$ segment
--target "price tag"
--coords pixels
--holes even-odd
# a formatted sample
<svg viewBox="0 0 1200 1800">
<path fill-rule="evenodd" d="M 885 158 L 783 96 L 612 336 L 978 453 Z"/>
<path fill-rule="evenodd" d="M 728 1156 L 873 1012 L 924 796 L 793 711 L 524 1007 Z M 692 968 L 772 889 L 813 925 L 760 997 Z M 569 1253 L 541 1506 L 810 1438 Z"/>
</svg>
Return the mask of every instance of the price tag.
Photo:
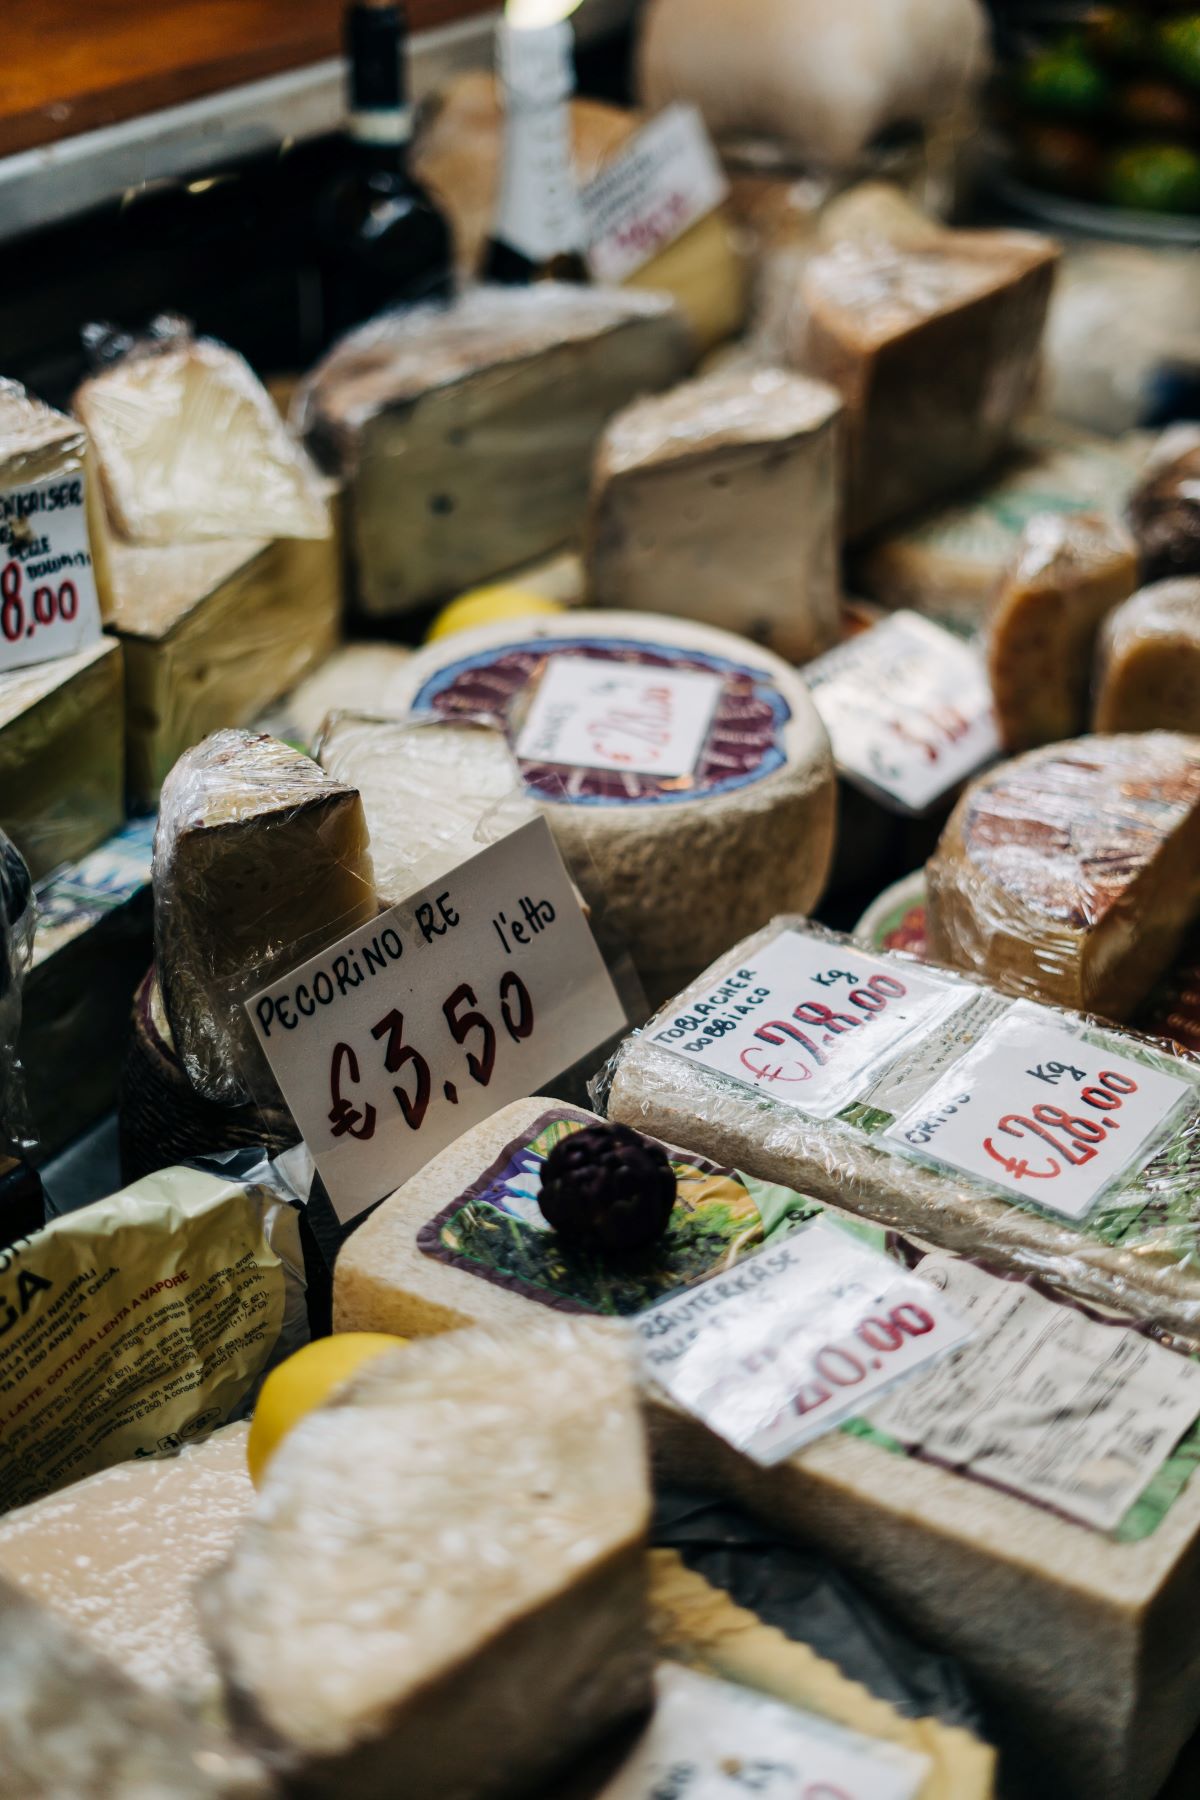
<svg viewBox="0 0 1200 1800">
<path fill-rule="evenodd" d="M 868 1068 L 912 1031 L 948 1015 L 962 1003 L 962 994 L 935 973 L 898 961 L 886 962 L 851 945 L 833 944 L 803 931 L 786 931 L 762 949 L 745 968 L 739 968 L 673 1018 L 661 1013 L 645 1030 L 653 1042 L 732 1077 L 814 1117 L 832 1116 L 851 1098 Z"/>
<path fill-rule="evenodd" d="M 963 1341 L 971 1330 L 939 1292 L 829 1222 L 818 1219 L 790 1234 L 784 1242 L 652 1308 L 637 1320 L 645 1374 L 712 1431 L 766 1467 L 775 1464 L 864 1407 L 879 1392 Z"/>
<path fill-rule="evenodd" d="M 1000 745 L 986 669 L 976 649 L 916 613 L 900 612 L 811 663 L 803 672 L 830 739 L 839 773 L 852 783 L 884 799 L 903 812 L 921 813 L 999 755 Z"/>
<path fill-rule="evenodd" d="M 768 1800 L 915 1800 L 930 1770 L 929 1758 L 899 1746 L 876 1740 L 740 1686 L 679 1666 L 662 1664 L 656 1674 L 656 1706 L 652 1719 L 614 1779 L 602 1790 L 601 1800 L 744 1800 L 757 1794 Z"/>
<path fill-rule="evenodd" d="M 926 1159 L 966 1172 L 1007 1193 L 1078 1221 L 1085 1217 L 1104 1190 L 1120 1177 L 1188 1095 L 1196 1097 L 1196 1082 L 1153 1069 L 1108 1047 L 1098 1047 L 1071 1033 L 1042 1007 L 1014 1006 L 930 1090 L 887 1129 L 886 1138 Z"/>
<path fill-rule="evenodd" d="M 398 1187 L 457 1136 L 517 1098 L 531 1094 L 625 1025 L 623 1011 L 544 819 L 534 820 L 277 981 L 246 1003 L 256 1035 L 343 1223 Z"/>
<path fill-rule="evenodd" d="M 552 659 L 539 682 L 516 746 L 517 757 L 526 761 L 672 777 L 691 775 L 700 758 L 723 687 L 719 677 L 702 672 L 626 664 L 592 658 L 564 656 Z"/>
<path fill-rule="evenodd" d="M 101 639 L 101 621 L 87 526 L 83 471 L 49 478 L 27 487 L 0 492 L 0 672 L 72 654 Z"/>
<path fill-rule="evenodd" d="M 619 284 L 721 203 L 728 193 L 728 184 L 697 107 L 675 103 L 639 131 L 627 148 L 582 189 L 581 198 L 589 244 L 587 262 L 596 281 Z"/>
</svg>

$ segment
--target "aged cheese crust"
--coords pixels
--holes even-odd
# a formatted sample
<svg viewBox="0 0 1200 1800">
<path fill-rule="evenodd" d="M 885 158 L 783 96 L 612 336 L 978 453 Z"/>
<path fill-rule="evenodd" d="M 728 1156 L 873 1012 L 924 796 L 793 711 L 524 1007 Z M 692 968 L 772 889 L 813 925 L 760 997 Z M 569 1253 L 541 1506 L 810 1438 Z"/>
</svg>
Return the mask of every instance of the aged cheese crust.
<svg viewBox="0 0 1200 1800">
<path fill-rule="evenodd" d="M 1168 579 L 1145 587 L 1110 615 L 1097 652 L 1094 728 L 1097 732 L 1112 733 L 1166 729 L 1200 735 L 1200 576 Z"/>
<path fill-rule="evenodd" d="M 1200 739 L 1164 732 L 1091 738 L 1033 751 L 978 778 L 959 801 L 928 868 L 929 949 L 933 959 L 976 973 L 1008 992 L 1125 1019 L 1171 961 L 1200 909 Z"/>
</svg>

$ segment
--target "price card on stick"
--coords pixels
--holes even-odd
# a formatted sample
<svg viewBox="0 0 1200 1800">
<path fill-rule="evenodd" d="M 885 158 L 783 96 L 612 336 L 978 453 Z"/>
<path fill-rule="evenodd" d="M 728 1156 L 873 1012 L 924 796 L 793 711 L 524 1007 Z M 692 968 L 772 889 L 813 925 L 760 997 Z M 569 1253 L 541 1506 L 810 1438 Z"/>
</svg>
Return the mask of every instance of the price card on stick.
<svg viewBox="0 0 1200 1800">
<path fill-rule="evenodd" d="M 0 490 L 0 673 L 67 655 L 99 641 L 102 628 L 87 525 L 84 474 L 60 474 L 22 488 Z"/>
<path fill-rule="evenodd" d="M 624 1013 L 544 819 L 532 821 L 264 989 L 246 1003 L 257 1038 L 343 1223 L 398 1187 L 456 1137 L 505 1105 L 530 1094 L 623 1027 Z"/>
<path fill-rule="evenodd" d="M 723 202 L 729 185 L 697 107 L 675 103 L 639 131 L 627 148 L 582 189 L 580 196 L 588 233 L 587 261 L 594 280 L 620 283 Z"/>
</svg>

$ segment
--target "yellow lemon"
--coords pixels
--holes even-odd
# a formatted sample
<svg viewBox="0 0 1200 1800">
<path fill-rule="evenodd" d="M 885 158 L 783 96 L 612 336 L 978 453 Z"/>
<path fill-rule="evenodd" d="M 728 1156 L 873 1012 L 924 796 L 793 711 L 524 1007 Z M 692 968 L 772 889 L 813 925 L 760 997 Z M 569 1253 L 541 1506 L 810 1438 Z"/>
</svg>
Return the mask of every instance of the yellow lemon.
<svg viewBox="0 0 1200 1800">
<path fill-rule="evenodd" d="M 276 1367 L 264 1381 L 247 1438 L 247 1460 L 252 1482 L 257 1487 L 275 1449 L 301 1419 L 321 1405 L 369 1360 L 408 1341 L 388 1334 L 345 1332 L 312 1341 Z"/>
<path fill-rule="evenodd" d="M 500 583 L 470 590 L 457 597 L 438 613 L 428 631 L 427 641 L 433 641 L 461 631 L 505 620 L 538 614 L 558 613 L 564 610 L 561 604 L 531 590 L 509 583 Z"/>
</svg>

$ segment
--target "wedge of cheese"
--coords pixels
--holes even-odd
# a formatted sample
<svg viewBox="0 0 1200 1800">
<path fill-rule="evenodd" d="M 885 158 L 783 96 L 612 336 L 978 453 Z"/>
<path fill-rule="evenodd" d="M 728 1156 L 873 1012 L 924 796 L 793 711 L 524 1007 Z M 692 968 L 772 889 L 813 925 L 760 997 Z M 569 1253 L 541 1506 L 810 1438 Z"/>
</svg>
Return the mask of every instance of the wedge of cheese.
<svg viewBox="0 0 1200 1800">
<path fill-rule="evenodd" d="M 1140 549 L 1143 577 L 1151 582 L 1171 576 L 1200 574 L 1200 428 L 1194 425 L 1178 425 L 1165 432 L 1152 451 L 1142 478 L 1129 500 L 1129 519 Z"/>
<path fill-rule="evenodd" d="M 93 451 L 81 425 L 28 393 L 19 383 L 0 379 L 0 496 L 48 483 L 57 488 L 64 482 L 82 482 L 86 542 L 83 553 L 90 561 L 102 618 L 107 619 L 111 611 L 111 577 L 102 489 L 96 477 Z M 77 505 L 70 490 L 61 497 Z M 0 519 L 6 511 L 0 498 Z M 56 507 L 60 495 L 52 496 Z"/>
<path fill-rule="evenodd" d="M 1034 750 L 978 778 L 961 798 L 928 865 L 928 933 L 932 959 L 978 974 L 1008 992 L 1121 1019 L 1127 1017 L 1174 958 L 1190 925 L 1200 914 L 1200 739 L 1164 731 L 1112 737 L 1091 737 Z"/>
<path fill-rule="evenodd" d="M 848 439 L 847 533 L 855 538 L 966 486 L 985 471 L 1009 444 L 1021 415 L 1032 401 L 1056 255 L 1049 241 L 1027 233 L 998 232 L 945 232 L 938 244 L 911 250 L 882 240 L 845 242 L 808 262 L 802 279 L 803 321 L 788 360 L 839 388 L 845 403 Z"/>
<path fill-rule="evenodd" d="M 642 1431 L 627 1346 L 609 1327 L 544 1316 L 530 1332 L 456 1332 L 386 1353 L 291 1432 L 270 1463 L 258 1509 L 201 1597 L 205 1624 L 228 1682 L 230 1708 L 244 1737 L 261 1744 L 297 1791 L 338 1800 L 364 1800 L 393 1793 L 400 1770 L 405 1793 L 463 1799 L 529 1790 L 649 1702 L 651 1665 L 644 1551 L 649 1502 Z"/>
<path fill-rule="evenodd" d="M 373 916 L 377 909 L 366 825 L 358 793 L 330 777 L 311 759 L 268 736 L 228 729 L 214 734 L 180 758 L 164 783 L 154 855 L 155 937 L 158 976 L 176 1050 L 192 1083 L 204 1097 L 224 1102 L 245 1097 L 254 1073 L 274 1092 L 242 1003 L 277 971 L 296 966 Z"/>
<path fill-rule="evenodd" d="M 75 862 L 115 832 L 124 820 L 124 720 L 122 651 L 108 638 L 67 657 L 0 675 L 0 825 L 21 851 L 36 881 L 63 863 Z"/>
<path fill-rule="evenodd" d="M 335 539 L 245 540 L 150 547 L 113 544 L 113 621 L 125 654 L 128 776 L 131 804 L 142 810 L 154 809 L 166 774 L 182 753 L 221 727 L 246 725 L 329 656 L 338 639 L 341 609 L 340 574 Z"/>
<path fill-rule="evenodd" d="M 1026 526 L 1000 586 L 988 625 L 988 666 L 1000 731 L 1006 748 L 1015 752 L 1074 736 L 1088 727 L 1090 674 L 1098 633 L 1105 618 L 1137 585 L 1137 548 L 1123 526 L 1100 513 L 1038 515 Z"/>
<path fill-rule="evenodd" d="M 347 479 L 348 526 L 360 605 L 372 617 L 404 613 L 546 554 L 576 538 L 582 527 L 593 450 L 605 421 L 638 394 L 671 385 L 687 372 L 693 355 L 685 322 L 665 296 L 544 283 L 532 288 L 473 288 L 449 306 L 426 306 L 386 317 L 350 335 L 320 364 L 298 400 L 298 419 L 320 460 Z"/>
<path fill-rule="evenodd" d="M 828 385 L 775 369 L 750 369 L 717 373 L 636 402 L 610 422 L 599 445 L 593 476 L 585 555 L 588 596 L 592 604 L 674 614 L 740 631 L 792 661 L 804 662 L 836 642 L 839 622 L 839 396 Z"/>
<path fill-rule="evenodd" d="M 1110 614 L 1098 647 L 1095 686 L 1094 729 L 1102 734 L 1166 729 L 1200 736 L 1200 575 L 1159 581 L 1145 587 Z"/>
<path fill-rule="evenodd" d="M 393 709 L 388 700 L 393 677 L 408 660 L 412 652 L 405 647 L 384 642 L 356 642 L 343 645 L 310 673 L 260 722 L 271 734 L 311 751 L 329 717 L 343 711 L 371 716 L 387 716 Z"/>
</svg>

